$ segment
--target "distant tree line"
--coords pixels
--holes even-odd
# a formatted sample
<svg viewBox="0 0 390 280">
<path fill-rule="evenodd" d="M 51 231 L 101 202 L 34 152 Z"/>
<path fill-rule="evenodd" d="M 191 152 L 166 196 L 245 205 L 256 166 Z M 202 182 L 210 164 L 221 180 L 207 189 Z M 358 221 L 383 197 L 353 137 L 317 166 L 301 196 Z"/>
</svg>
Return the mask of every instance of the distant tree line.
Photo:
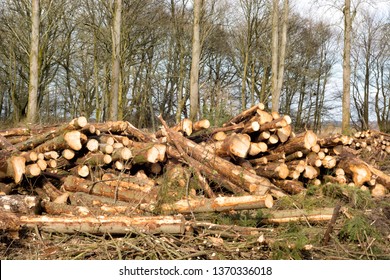
<svg viewBox="0 0 390 280">
<path fill-rule="evenodd" d="M 260 0 L 164 0 L 82 0 L 0 0 L 0 121 L 4 124 L 15 124 L 26 121 L 45 123 L 63 121 L 81 115 L 100 121 L 115 119 L 127 120 L 139 127 L 157 128 L 156 117 L 160 114 L 171 123 L 177 122 L 184 117 L 207 118 L 217 125 L 234 114 L 261 101 L 269 108 L 291 116 L 296 130 L 310 128 L 320 132 L 324 119 L 332 119 L 331 109 L 341 103 L 342 83 L 337 89 L 331 82 L 339 70 L 335 67 L 342 61 L 343 40 L 337 27 L 308 15 L 302 16 L 294 9 L 294 1 Z M 382 131 L 390 131 L 390 31 L 389 10 L 374 12 L 363 5 L 351 5 L 352 20 L 350 61 L 351 123 L 362 130 L 368 128 L 371 120 L 376 120 Z M 32 116 L 34 86 L 32 77 L 36 77 L 36 114 Z M 343 16 L 344 1 L 333 1 Z M 36 52 L 33 45 L 35 35 L 39 37 Z M 36 53 L 36 71 L 31 71 Z M 38 4 L 38 17 L 34 17 L 34 8 Z M 195 40 L 199 46 L 198 53 L 193 48 Z M 192 68 L 199 76 L 193 77 Z M 194 79 L 198 88 L 193 89 Z M 198 63 L 193 61 L 199 55 Z"/>
</svg>

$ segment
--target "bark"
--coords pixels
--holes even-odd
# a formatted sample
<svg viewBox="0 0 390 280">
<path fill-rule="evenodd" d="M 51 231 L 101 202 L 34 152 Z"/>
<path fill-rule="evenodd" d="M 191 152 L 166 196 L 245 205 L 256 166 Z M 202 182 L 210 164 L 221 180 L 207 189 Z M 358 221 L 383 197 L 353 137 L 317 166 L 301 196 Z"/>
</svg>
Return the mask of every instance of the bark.
<svg viewBox="0 0 390 280">
<path fill-rule="evenodd" d="M 345 0 L 345 4 L 343 9 L 344 17 L 344 38 L 343 61 L 343 84 L 342 107 L 342 130 L 343 134 L 347 134 L 350 130 L 350 84 L 351 68 L 350 64 L 351 48 L 351 43 L 352 23 L 353 17 L 351 14 L 351 0 Z"/>
<path fill-rule="evenodd" d="M 300 210 L 302 209 L 294 210 L 273 210 L 272 212 L 264 211 L 266 217 L 260 221 L 265 224 L 277 224 L 295 222 L 319 223 L 330 221 L 333 215 L 334 208 L 321 208 L 323 209 L 307 210 Z"/>
<path fill-rule="evenodd" d="M 290 154 L 294 153 L 298 151 L 302 151 L 308 149 L 312 149 L 310 148 L 317 144 L 317 135 L 312 131 L 310 130 L 306 131 L 306 132 L 289 139 L 288 141 L 280 145 L 273 150 L 272 149 L 271 153 L 275 154 L 283 152 L 286 154 Z"/>
<path fill-rule="evenodd" d="M 29 214 L 36 214 L 40 213 L 40 200 L 39 198 L 35 196 L 17 195 L 7 195 L 3 196 L 0 196 L 0 211 L 14 213 L 18 215 Z"/>
<path fill-rule="evenodd" d="M 211 212 L 218 212 L 234 210 L 256 209 L 261 208 L 271 208 L 273 205 L 273 199 L 271 195 L 258 196 L 256 195 L 249 195 L 251 196 L 228 197 L 219 197 L 210 199 L 206 198 L 195 198 L 197 199 L 190 198 L 181 200 L 174 203 L 168 204 L 163 204 L 161 207 L 163 213 L 188 213 Z"/>
<path fill-rule="evenodd" d="M 25 167 L 26 160 L 24 157 L 18 156 L 12 156 L 8 153 L 3 151 L 0 151 L 0 179 L 7 178 L 13 178 L 14 182 L 18 184 L 19 183 L 21 182 L 26 171 L 26 165 Z"/>
<path fill-rule="evenodd" d="M 67 176 L 63 182 L 63 187 L 66 191 L 77 192 L 82 192 L 91 194 L 96 195 L 108 197 L 124 201 L 135 203 L 149 203 L 156 200 L 156 193 L 147 193 L 135 190 L 131 190 L 120 187 L 114 187 L 106 184 L 102 182 L 94 182 L 73 176 Z"/>
<path fill-rule="evenodd" d="M 169 136 L 168 142 L 173 145 L 179 146 L 195 159 L 201 162 L 221 175 L 227 178 L 236 185 L 241 185 L 243 189 L 249 192 L 257 191 L 260 194 L 264 194 L 273 188 L 278 189 L 266 178 L 255 175 L 245 170 L 241 167 L 235 165 L 209 152 L 203 147 L 199 145 L 171 130 L 167 127 L 165 122 L 160 115 L 160 119 L 167 131 Z"/>
<path fill-rule="evenodd" d="M 256 105 L 255 105 L 248 109 L 243 111 L 239 114 L 232 118 L 228 121 L 223 124 L 222 126 L 225 127 L 241 123 L 242 122 L 244 122 L 249 119 L 256 115 L 258 109 L 259 110 L 264 110 L 264 104 L 260 103 Z"/>
<path fill-rule="evenodd" d="M 199 104 L 199 76 L 200 58 L 201 52 L 200 31 L 201 9 L 202 11 L 203 1 L 201 0 L 194 0 L 194 7 L 193 11 L 194 15 L 193 26 L 192 51 L 191 67 L 190 80 L 190 118 L 193 122 L 198 118 Z"/>
<path fill-rule="evenodd" d="M 115 7 L 114 10 L 112 32 L 112 64 L 111 87 L 109 109 L 109 119 L 114 121 L 118 120 L 118 112 L 119 98 L 120 90 L 119 92 L 120 82 L 120 70 L 121 48 L 121 26 L 122 4 L 122 0 L 115 0 L 114 3 Z"/>
<path fill-rule="evenodd" d="M 69 233 L 67 234 L 78 233 L 105 234 L 109 233 L 114 234 L 143 233 L 156 234 L 160 233 L 177 234 L 183 234 L 185 230 L 185 221 L 183 216 L 161 216 L 145 217 L 109 216 L 98 216 L 94 217 L 90 216 L 81 217 L 67 216 L 60 216 L 48 215 L 38 216 L 29 215 L 19 217 L 11 216 L 15 225 L 13 226 L 7 224 L 2 228 L 18 230 L 20 226 L 31 228 L 37 227 L 41 230 L 46 232 Z M 6 217 L 10 217 L 10 215 L 6 215 Z"/>
<path fill-rule="evenodd" d="M 35 148 L 34 151 L 38 153 L 42 153 L 52 151 L 59 151 L 67 149 L 70 149 L 75 151 L 79 151 L 87 141 L 87 139 L 86 135 L 82 134 L 78 131 L 71 131 L 64 134 L 43 143 Z"/>
<path fill-rule="evenodd" d="M 300 193 L 305 190 L 303 183 L 301 181 L 293 180 L 275 180 L 274 183 L 277 186 L 287 193 L 292 195 Z"/>
<path fill-rule="evenodd" d="M 29 60 L 29 86 L 28 93 L 27 116 L 27 121 L 34 124 L 38 121 L 38 107 L 39 69 L 39 53 L 40 21 L 40 0 L 32 0 L 31 5 L 31 38 Z"/>
</svg>

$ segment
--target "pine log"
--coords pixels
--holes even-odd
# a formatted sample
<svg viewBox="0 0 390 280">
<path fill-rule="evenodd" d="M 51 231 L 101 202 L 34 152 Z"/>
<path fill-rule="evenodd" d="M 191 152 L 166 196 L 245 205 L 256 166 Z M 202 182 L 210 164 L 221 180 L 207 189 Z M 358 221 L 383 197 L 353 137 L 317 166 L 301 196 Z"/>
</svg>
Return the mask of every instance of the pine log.
<svg viewBox="0 0 390 280">
<path fill-rule="evenodd" d="M 134 142 L 130 144 L 132 153 L 133 154 L 132 163 L 136 164 L 143 163 L 154 163 L 161 162 L 165 160 L 166 149 L 166 145 L 154 143 L 146 143 Z"/>
<path fill-rule="evenodd" d="M 146 179 L 124 174 L 122 174 L 118 176 L 114 174 L 110 173 L 104 173 L 102 176 L 102 181 L 106 184 L 110 186 L 116 187 L 120 187 L 124 189 L 134 190 L 139 191 L 146 193 L 150 193 L 153 191 L 157 191 L 156 183 L 152 179 L 146 178 Z"/>
<path fill-rule="evenodd" d="M 108 185 L 102 182 L 93 182 L 88 180 L 73 176 L 67 176 L 63 181 L 63 187 L 66 191 L 77 192 L 82 192 L 89 193 L 95 195 L 104 196 L 117 199 L 123 201 L 131 202 L 136 203 L 148 203 L 152 202 L 156 200 L 156 194 L 151 193 L 147 193 L 135 190 L 131 190 L 123 188 L 119 186 L 115 187 Z"/>
<path fill-rule="evenodd" d="M 207 166 L 201 162 L 186 154 L 180 146 L 178 145 L 177 150 L 173 147 L 168 147 L 167 152 L 170 156 L 179 160 L 183 158 L 191 168 L 198 170 L 202 174 L 206 176 L 209 180 L 223 186 L 230 191 L 235 194 L 248 194 L 240 185 L 235 184 L 226 178 L 222 175 L 216 172 L 211 168 Z"/>
<path fill-rule="evenodd" d="M 260 127 L 260 125 L 257 121 L 253 120 L 249 121 L 250 122 L 245 123 L 243 129 L 239 132 L 245 134 L 249 134 L 254 132 L 259 131 Z"/>
<path fill-rule="evenodd" d="M 261 124 L 259 130 L 260 132 L 267 131 L 274 131 L 277 129 L 282 128 L 288 126 L 287 120 L 283 117 L 279 117 L 279 118 L 271 120 L 271 121 Z"/>
<path fill-rule="evenodd" d="M 210 126 L 210 121 L 206 119 L 204 119 L 193 123 L 193 131 L 197 131 L 205 129 L 208 129 Z"/>
<path fill-rule="evenodd" d="M 69 198 L 71 205 L 78 206 L 92 207 L 99 206 L 99 207 L 104 206 L 126 206 L 124 207 L 130 206 L 128 202 L 119 201 L 112 198 L 104 197 L 85 193 L 81 192 L 74 192 L 70 193 Z"/>
<path fill-rule="evenodd" d="M 311 180 L 312 179 L 316 178 L 320 173 L 320 171 L 318 167 L 314 167 L 306 164 L 305 169 L 303 172 L 303 177 Z"/>
<path fill-rule="evenodd" d="M 231 163 L 215 155 L 208 152 L 205 148 L 182 136 L 176 132 L 169 129 L 164 120 L 159 116 L 160 120 L 163 124 L 168 133 L 169 137 L 168 141 L 172 145 L 180 146 L 190 155 L 200 162 L 219 173 L 221 175 L 229 179 L 233 184 L 242 186 L 244 190 L 251 192 L 256 191 L 260 194 L 266 194 L 271 189 L 279 190 L 278 188 L 271 183 L 267 178 L 255 175 L 246 170 Z"/>
<path fill-rule="evenodd" d="M 18 184 L 22 181 L 23 177 L 23 174 L 27 173 L 26 172 L 26 160 L 24 157 L 18 156 L 13 156 L 8 152 L 2 150 L 1 152 L 0 150 L 0 179 L 7 178 L 13 178 L 14 182 Z"/>
<path fill-rule="evenodd" d="M 259 124 L 262 125 L 267 124 L 265 123 L 272 122 L 274 120 L 272 114 L 269 113 L 263 110 L 259 109 L 256 112 L 259 120 Z"/>
<path fill-rule="evenodd" d="M 298 151 L 302 151 L 308 149 L 312 149 L 310 148 L 317 144 L 317 136 L 313 131 L 309 130 L 295 137 L 291 138 L 286 142 L 277 146 L 277 147 L 270 152 L 274 154 L 283 152 L 287 154 L 291 154 Z"/>
<path fill-rule="evenodd" d="M 372 173 L 369 167 L 366 163 L 359 159 L 355 157 L 347 156 L 343 156 L 345 157 L 341 157 L 339 161 L 337 167 L 342 168 L 345 172 L 351 176 L 353 181 L 355 185 L 360 187 L 361 186 L 365 183 L 371 180 L 372 174 Z"/>
<path fill-rule="evenodd" d="M 102 166 L 108 164 L 109 164 L 112 162 L 112 158 L 110 155 L 101 153 L 99 152 L 90 152 L 88 153 L 82 157 L 77 159 L 76 162 L 76 164 L 80 165 L 97 166 Z"/>
<path fill-rule="evenodd" d="M 45 215 L 43 216 L 23 216 L 19 217 L 19 225 L 29 228 L 33 228 L 37 227 L 41 230 L 46 232 L 69 233 L 79 233 L 104 234 L 108 233 L 113 234 L 144 233 L 155 234 L 159 233 L 178 234 L 183 234 L 185 230 L 185 220 L 183 216 L 157 216 L 147 217 L 143 216 L 139 217 L 115 216 L 89 216 L 81 217 Z"/>
<path fill-rule="evenodd" d="M 376 198 L 383 198 L 388 194 L 389 190 L 384 187 L 383 185 L 378 183 L 371 189 L 371 195 Z"/>
<path fill-rule="evenodd" d="M 289 170 L 287 165 L 283 163 L 269 163 L 265 165 L 259 165 L 255 167 L 256 174 L 264 177 L 276 179 L 286 179 L 289 174 Z"/>
<path fill-rule="evenodd" d="M 220 148 L 215 151 L 216 154 L 221 157 L 230 156 L 235 157 L 235 156 L 239 157 L 244 158 L 246 157 L 249 151 L 251 143 L 251 139 L 249 135 L 245 134 L 239 134 L 233 133 L 227 137 L 223 142 Z"/>
<path fill-rule="evenodd" d="M 7 150 L 13 152 L 18 151 L 15 146 L 8 141 L 5 137 L 0 134 L 0 150 Z"/>
<path fill-rule="evenodd" d="M 143 131 L 137 128 L 130 123 L 128 121 L 127 124 L 126 133 L 136 138 L 138 141 L 143 142 L 158 142 L 155 136 L 149 133 Z"/>
<path fill-rule="evenodd" d="M 291 210 L 283 210 L 263 211 L 263 212 L 267 218 L 262 219 L 261 222 L 265 224 L 277 224 L 294 222 L 317 223 L 327 222 L 331 220 L 333 214 L 334 208 L 320 208 L 322 209 L 308 210 L 297 209 Z"/>
<path fill-rule="evenodd" d="M 113 146 L 105 143 L 99 143 L 99 150 L 104 153 L 107 154 L 112 154 L 113 150 L 114 150 Z"/>
<path fill-rule="evenodd" d="M 193 126 L 192 120 L 185 118 L 177 124 L 171 128 L 173 130 L 177 132 L 182 132 L 184 135 L 189 136 L 192 134 Z"/>
<path fill-rule="evenodd" d="M 43 210 L 48 214 L 53 215 L 59 215 L 82 216 L 92 216 L 115 215 L 122 215 L 131 216 L 143 214 L 143 212 L 135 207 L 130 205 L 126 206 L 112 205 L 88 206 L 77 206 L 73 205 L 61 204 L 47 201 L 42 203 Z"/>
<path fill-rule="evenodd" d="M 15 147 L 20 151 L 24 151 L 33 149 L 46 142 L 50 141 L 54 138 L 65 135 L 67 132 L 74 131 L 80 128 L 80 123 L 81 125 L 86 122 L 84 121 L 85 117 L 79 117 L 82 119 L 79 121 L 77 120 L 78 118 L 60 127 L 56 127 L 44 133 L 41 133 L 37 134 L 29 139 L 27 141 L 16 144 Z M 46 151 L 53 150 L 57 150 L 55 149 L 50 149 Z"/>
<path fill-rule="evenodd" d="M 106 133 L 119 134 L 125 132 L 128 128 L 128 122 L 122 121 L 109 121 L 107 122 L 94 124 L 96 129 L 100 131 L 102 133 Z"/>
<path fill-rule="evenodd" d="M 0 135 L 4 137 L 19 136 L 31 136 L 31 132 L 29 128 L 11 128 L 4 130 L 0 130 Z"/>
<path fill-rule="evenodd" d="M 126 160 L 124 161 L 128 160 L 133 157 L 133 153 L 132 152 L 129 148 L 125 147 L 121 147 L 123 148 L 115 149 L 113 152 L 111 156 L 112 157 L 112 161 L 117 161 Z"/>
<path fill-rule="evenodd" d="M 306 155 L 306 160 L 307 164 L 316 167 L 321 167 L 322 163 L 322 162 L 319 158 L 317 153 L 313 152 L 311 152 Z"/>
<path fill-rule="evenodd" d="M 98 140 L 94 139 L 89 139 L 86 145 L 87 149 L 92 152 L 93 152 L 97 151 L 99 147 L 99 143 Z"/>
<path fill-rule="evenodd" d="M 281 128 L 277 129 L 277 135 L 281 143 L 287 142 L 290 137 L 292 132 L 292 128 L 291 125 L 287 125 Z"/>
<path fill-rule="evenodd" d="M 54 201 L 55 200 L 59 197 L 63 195 L 64 193 L 58 189 L 47 179 L 43 179 L 42 184 L 42 188 L 46 193 L 50 199 L 50 201 Z"/>
<path fill-rule="evenodd" d="M 267 151 L 268 147 L 266 143 L 262 142 L 252 142 L 251 141 L 250 146 L 248 153 L 251 156 L 255 156 L 261 153 L 263 153 Z"/>
<path fill-rule="evenodd" d="M 174 203 L 167 204 L 163 204 L 161 207 L 163 213 L 188 213 L 211 212 L 218 212 L 236 210 L 254 209 L 265 208 L 271 208 L 273 205 L 273 199 L 271 195 L 258 196 L 256 195 L 252 195 L 248 196 L 228 197 L 218 197 L 210 199 L 206 198 L 199 198 L 195 199 L 191 198 L 181 200 Z"/>
<path fill-rule="evenodd" d="M 7 212 L 14 213 L 18 215 L 29 214 L 38 214 L 40 211 L 40 202 L 39 198 L 35 196 L 17 195 L 3 195 L 5 196 L 0 196 L 0 212 Z"/>
<path fill-rule="evenodd" d="M 0 195 L 6 195 L 10 194 L 12 190 L 16 185 L 15 183 L 6 183 L 0 182 Z"/>
<path fill-rule="evenodd" d="M 335 157 L 328 155 L 323 158 L 325 159 L 322 159 L 322 164 L 325 168 L 330 169 L 334 168 L 337 164 L 337 161 Z"/>
<path fill-rule="evenodd" d="M 38 153 L 42 153 L 52 151 L 58 151 L 66 149 L 70 149 L 76 151 L 80 150 L 87 140 L 87 137 L 83 134 L 82 134 L 78 131 L 69 131 L 64 134 L 43 143 L 35 148 L 34 151 Z"/>
<path fill-rule="evenodd" d="M 243 111 L 239 114 L 232 118 L 228 121 L 223 124 L 223 127 L 229 126 L 233 124 L 237 124 L 246 120 L 250 118 L 256 114 L 257 110 L 264 110 L 265 107 L 264 104 L 260 103 L 248 109 Z"/>
<path fill-rule="evenodd" d="M 74 158 L 75 156 L 75 151 L 71 149 L 64 149 L 61 154 L 62 154 L 62 157 L 68 160 L 70 160 Z"/>
<path fill-rule="evenodd" d="M 300 193 L 305 190 L 304 186 L 302 182 L 297 180 L 276 180 L 272 182 L 284 191 L 290 194 L 294 195 Z"/>
</svg>

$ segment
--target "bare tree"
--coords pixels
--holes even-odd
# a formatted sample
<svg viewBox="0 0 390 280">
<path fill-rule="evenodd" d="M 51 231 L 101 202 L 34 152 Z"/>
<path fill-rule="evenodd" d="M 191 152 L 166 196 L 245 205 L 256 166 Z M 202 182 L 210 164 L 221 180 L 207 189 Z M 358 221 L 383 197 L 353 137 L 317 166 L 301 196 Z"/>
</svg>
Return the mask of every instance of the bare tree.
<svg viewBox="0 0 390 280">
<path fill-rule="evenodd" d="M 284 72 L 285 60 L 285 55 L 287 40 L 287 25 L 289 6 L 289 0 L 284 0 L 283 9 L 282 23 L 282 27 L 281 34 L 279 34 L 279 0 L 273 0 L 272 15 L 272 75 L 271 79 L 272 103 L 272 111 L 279 111 L 281 90 L 282 88 Z M 282 38 L 279 45 L 279 35 Z"/>
<path fill-rule="evenodd" d="M 113 21 L 112 34 L 112 59 L 113 59 L 112 63 L 111 86 L 109 109 L 109 120 L 117 120 L 118 118 L 119 91 L 120 79 L 120 48 L 121 24 L 122 0 L 115 0 L 114 17 Z"/>
<path fill-rule="evenodd" d="M 200 55 L 201 51 L 200 38 L 200 21 L 201 13 L 203 2 L 203 0 L 194 0 L 194 9 L 193 30 L 192 53 L 191 69 L 190 84 L 190 119 L 195 120 L 198 118 L 199 106 L 199 75 Z"/>
<path fill-rule="evenodd" d="M 38 63 L 39 47 L 39 33 L 40 11 L 40 0 L 32 0 L 31 13 L 31 18 L 32 22 L 31 27 L 32 27 L 31 32 L 30 59 L 29 57 L 29 88 L 28 93 L 27 116 L 27 121 L 31 123 L 35 123 L 38 119 L 38 95 L 39 67 Z"/>
</svg>

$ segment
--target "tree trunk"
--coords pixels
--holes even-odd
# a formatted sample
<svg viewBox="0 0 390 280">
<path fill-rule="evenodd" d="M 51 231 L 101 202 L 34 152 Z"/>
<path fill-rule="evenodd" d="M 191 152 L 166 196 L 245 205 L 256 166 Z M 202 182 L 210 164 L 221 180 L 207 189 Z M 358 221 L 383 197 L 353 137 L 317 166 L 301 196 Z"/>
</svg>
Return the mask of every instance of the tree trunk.
<svg viewBox="0 0 390 280">
<path fill-rule="evenodd" d="M 200 39 L 200 21 L 202 5 L 202 0 L 194 0 L 194 16 L 193 29 L 192 52 L 191 72 L 190 81 L 190 119 L 193 121 L 197 120 L 198 116 L 199 106 L 199 69 L 201 48 Z"/>
<path fill-rule="evenodd" d="M 109 113 L 109 119 L 114 121 L 118 119 L 118 110 L 119 94 L 120 72 L 120 48 L 121 24 L 122 0 L 115 0 L 115 8 L 113 24 L 112 31 L 112 54 L 113 60 L 112 64 L 111 87 L 111 93 Z"/>
<path fill-rule="evenodd" d="M 39 57 L 39 34 L 40 12 L 40 0 L 32 0 L 31 18 L 32 22 L 30 53 L 29 86 L 28 94 L 27 115 L 27 121 L 30 123 L 36 123 L 38 119 L 38 99 L 39 63 L 38 65 Z"/>
<path fill-rule="evenodd" d="M 350 64 L 351 42 L 352 22 L 353 18 L 351 14 L 351 0 L 345 0 L 345 4 L 343 12 L 344 14 L 344 42 L 343 65 L 343 85 L 342 108 L 342 133 L 347 134 L 350 130 L 350 82 L 351 68 Z"/>
</svg>

